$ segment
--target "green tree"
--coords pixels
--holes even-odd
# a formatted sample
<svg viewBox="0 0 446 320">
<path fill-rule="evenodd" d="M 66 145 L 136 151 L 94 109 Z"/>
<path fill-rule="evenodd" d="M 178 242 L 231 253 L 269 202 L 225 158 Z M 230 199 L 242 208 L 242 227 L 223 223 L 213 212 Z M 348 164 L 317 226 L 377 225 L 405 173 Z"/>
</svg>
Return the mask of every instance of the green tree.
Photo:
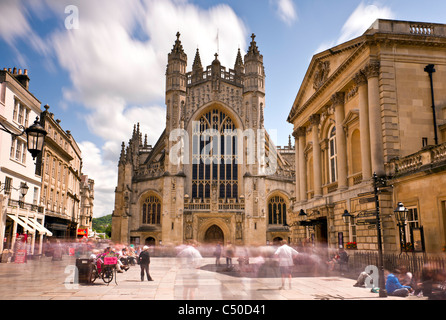
<svg viewBox="0 0 446 320">
<path fill-rule="evenodd" d="M 104 216 L 97 218 L 93 218 L 92 223 L 92 228 L 95 232 L 100 233 L 105 233 L 107 237 L 111 237 L 111 230 L 112 214 Z"/>
</svg>

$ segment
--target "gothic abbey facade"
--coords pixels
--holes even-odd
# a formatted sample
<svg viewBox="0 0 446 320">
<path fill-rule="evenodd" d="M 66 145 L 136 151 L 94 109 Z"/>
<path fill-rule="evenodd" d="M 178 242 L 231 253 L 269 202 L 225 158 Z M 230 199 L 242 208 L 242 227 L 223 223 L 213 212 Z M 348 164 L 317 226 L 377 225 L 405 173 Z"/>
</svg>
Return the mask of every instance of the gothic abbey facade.
<svg viewBox="0 0 446 320">
<path fill-rule="evenodd" d="M 234 67 L 228 70 L 220 64 L 217 53 L 211 65 L 203 69 L 198 49 L 193 62 L 192 71 L 187 72 L 187 58 L 178 33 L 173 49 L 168 55 L 166 74 L 166 128 L 154 146 L 148 145 L 137 123 L 127 146 L 123 143 L 118 166 L 118 181 L 115 193 L 115 206 L 112 218 L 112 241 L 125 243 L 163 245 L 177 245 L 189 240 L 195 240 L 201 243 L 231 242 L 237 245 L 263 244 L 282 239 L 289 239 L 290 229 L 287 223 L 287 213 L 291 208 L 295 187 L 294 162 L 295 158 L 294 149 L 290 144 L 283 148 L 274 146 L 263 126 L 265 102 L 265 74 L 262 56 L 256 44 L 254 34 L 244 60 L 239 50 L 236 56 Z"/>
</svg>

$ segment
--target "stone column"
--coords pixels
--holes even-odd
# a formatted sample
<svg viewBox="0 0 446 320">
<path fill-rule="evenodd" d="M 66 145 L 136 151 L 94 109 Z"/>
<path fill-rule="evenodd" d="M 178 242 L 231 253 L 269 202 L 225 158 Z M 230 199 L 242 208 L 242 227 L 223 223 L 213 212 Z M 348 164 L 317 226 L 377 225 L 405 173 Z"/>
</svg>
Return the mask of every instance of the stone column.
<svg viewBox="0 0 446 320">
<path fill-rule="evenodd" d="M 306 183 L 307 178 L 306 169 L 305 146 L 306 127 L 299 127 L 295 132 L 298 137 L 298 149 L 295 151 L 298 152 L 298 166 L 295 170 L 299 172 L 299 182 L 295 182 L 299 184 L 300 197 L 300 201 L 303 202 L 307 200 L 307 187 Z"/>
<path fill-rule="evenodd" d="M 376 172 L 379 177 L 385 174 L 384 163 L 383 138 L 382 137 L 382 126 L 381 109 L 379 93 L 379 73 L 380 65 L 379 61 L 372 61 L 365 68 L 364 72 L 368 80 L 368 96 L 369 118 L 370 135 L 371 157 L 371 164 L 372 172 Z"/>
<path fill-rule="evenodd" d="M 369 180 L 372 176 L 371 168 L 370 151 L 370 136 L 369 125 L 368 102 L 368 96 L 367 79 L 364 74 L 360 71 L 355 75 L 354 80 L 358 88 L 359 110 L 360 132 L 361 153 L 362 171 L 363 180 Z"/>
<path fill-rule="evenodd" d="M 335 112 L 336 132 L 337 163 L 337 170 L 338 190 L 344 190 L 348 188 L 347 179 L 347 161 L 346 138 L 343 123 L 345 116 L 344 107 L 345 97 L 345 93 L 341 92 L 337 92 L 332 96 L 332 100 L 333 106 Z"/>
<path fill-rule="evenodd" d="M 310 117 L 310 121 L 312 128 L 313 155 L 314 188 L 314 198 L 318 198 L 322 197 L 322 182 L 321 159 L 321 150 L 319 138 L 318 126 L 320 122 L 320 114 L 314 114 Z"/>
<path fill-rule="evenodd" d="M 293 133 L 293 137 L 295 138 L 295 189 L 296 201 L 297 203 L 301 201 L 300 184 L 299 157 L 299 136 L 297 131 L 296 129 Z"/>
</svg>

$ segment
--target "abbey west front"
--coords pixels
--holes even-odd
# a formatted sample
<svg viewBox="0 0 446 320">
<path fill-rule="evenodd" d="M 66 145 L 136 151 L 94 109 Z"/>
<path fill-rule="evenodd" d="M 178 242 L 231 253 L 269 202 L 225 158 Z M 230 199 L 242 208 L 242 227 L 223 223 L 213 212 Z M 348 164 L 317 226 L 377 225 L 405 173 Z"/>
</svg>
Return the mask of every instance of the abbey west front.
<svg viewBox="0 0 446 320">
<path fill-rule="evenodd" d="M 166 74 L 166 128 L 154 146 L 148 145 L 137 123 L 127 147 L 123 142 L 119 165 L 112 226 L 112 240 L 126 243 L 162 245 L 177 245 L 188 240 L 196 240 L 201 243 L 230 242 L 239 245 L 264 245 L 284 238 L 294 245 L 307 243 L 338 248 L 354 242 L 359 250 L 377 250 L 376 211 L 381 221 L 384 252 L 398 252 L 408 248 L 422 252 L 440 252 L 446 244 L 446 90 L 446 25 L 387 20 L 377 20 L 363 35 L 317 54 L 313 57 L 288 115 L 284 114 L 284 120 L 294 125 L 294 145 L 276 147 L 263 127 L 265 102 L 265 68 L 254 34 L 244 59 L 240 52 L 234 53 L 235 61 L 232 70 L 221 66 L 217 54 L 211 66 L 203 67 L 197 50 L 191 71 L 187 72 L 187 57 L 183 50 L 179 33 L 168 59 Z M 404 207 L 405 219 L 399 222 L 395 210 Z"/>
</svg>

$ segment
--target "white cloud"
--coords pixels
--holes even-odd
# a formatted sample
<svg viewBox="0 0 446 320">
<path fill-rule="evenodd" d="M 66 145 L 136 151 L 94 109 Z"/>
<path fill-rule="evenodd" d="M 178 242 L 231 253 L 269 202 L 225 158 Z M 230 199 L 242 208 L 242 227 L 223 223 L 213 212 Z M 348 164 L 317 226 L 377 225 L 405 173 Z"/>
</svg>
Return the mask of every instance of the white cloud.
<svg viewBox="0 0 446 320">
<path fill-rule="evenodd" d="M 363 34 L 373 23 L 377 19 L 393 19 L 394 15 L 392 11 L 389 7 L 383 6 L 378 5 L 380 4 L 365 5 L 362 1 L 359 6 L 355 10 L 347 20 L 341 30 L 341 35 L 337 41 L 338 44 L 342 43 L 359 36 Z"/>
<path fill-rule="evenodd" d="M 2 1 L 0 4 L 0 10 L 3 16 L 9 18 L 3 19 L 5 18 L 0 19 L 0 35 L 9 45 L 13 42 L 15 38 L 25 37 L 30 31 L 31 33 L 31 28 L 25 16 L 27 10 L 23 10 L 20 5 L 20 2 L 16 1 Z"/>
<path fill-rule="evenodd" d="M 298 17 L 295 6 L 293 2 L 293 0 L 270 0 L 270 3 L 275 7 L 276 13 L 278 16 L 285 24 L 290 25 L 298 19 Z"/>
<path fill-rule="evenodd" d="M 23 40 L 29 44 L 33 49 L 42 54 L 49 53 L 45 43 L 34 31 L 27 20 L 28 12 L 23 6 L 20 1 L 0 1 L 0 10 L 2 17 L 0 20 L 0 38 L 2 38 L 10 45 L 13 50 L 15 50 L 17 62 L 23 66 L 27 65 L 27 58 L 21 51 L 16 48 L 15 44 L 17 40 Z"/>
<path fill-rule="evenodd" d="M 148 144 L 154 144 L 165 127 L 164 87 L 167 56 L 175 42 L 177 30 L 181 33 L 181 40 L 188 57 L 189 71 L 198 46 L 203 65 L 209 65 L 214 58 L 214 54 L 219 49 L 219 61 L 228 68 L 233 68 L 238 48 L 245 49 L 247 44 L 247 31 L 243 22 L 228 5 L 216 5 L 207 9 L 203 9 L 185 0 L 94 0 L 24 0 L 20 1 L 1 1 L 0 36 L 14 48 L 14 39 L 26 39 L 33 41 L 32 47 L 50 61 L 54 58 L 69 75 L 72 85 L 63 89 L 63 109 L 69 109 L 71 103 L 85 106 L 84 120 L 90 132 L 104 140 L 104 144 L 100 147 L 88 141 L 79 142 L 83 156 L 83 172 L 95 181 L 95 215 L 109 214 L 113 210 L 118 160 L 122 141 L 128 142 L 135 122 L 140 122 L 141 131 L 148 134 Z M 59 19 L 62 27 L 53 31 L 42 40 L 31 28 L 28 19 L 32 13 L 42 21 L 52 15 Z M 63 21 L 68 17 L 64 8 L 70 4 L 79 8 L 79 29 L 65 29 Z"/>
<path fill-rule="evenodd" d="M 372 25 L 375 20 L 380 19 L 394 19 L 395 15 L 392 11 L 390 7 L 382 6 L 376 3 L 369 5 L 364 4 L 362 1 L 359 5 L 349 17 L 342 27 L 340 35 L 337 40 L 322 42 L 316 50 L 315 53 L 321 52 L 340 44 L 360 36 Z"/>
<path fill-rule="evenodd" d="M 113 209 L 114 199 L 114 191 L 117 181 L 117 161 L 104 160 L 103 154 L 103 150 L 100 150 L 94 143 L 87 141 L 82 142 L 78 143 L 80 149 L 83 155 L 83 173 L 87 175 L 95 181 L 94 189 L 95 193 L 94 208 L 93 207 L 94 216 L 111 214 Z"/>
</svg>

